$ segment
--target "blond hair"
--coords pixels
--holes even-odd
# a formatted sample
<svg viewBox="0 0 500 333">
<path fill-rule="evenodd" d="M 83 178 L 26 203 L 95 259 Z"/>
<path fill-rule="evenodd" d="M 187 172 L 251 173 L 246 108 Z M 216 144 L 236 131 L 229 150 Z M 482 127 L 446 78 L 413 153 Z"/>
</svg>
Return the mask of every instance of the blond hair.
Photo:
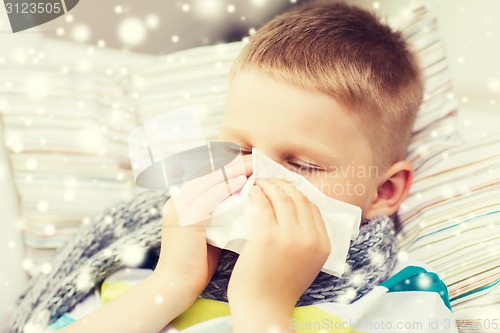
<svg viewBox="0 0 500 333">
<path fill-rule="evenodd" d="M 271 20 L 248 39 L 248 43 L 235 61 L 231 73 L 231 78 L 239 71 L 257 70 L 265 73 L 280 81 L 293 84 L 303 88 L 324 93 L 333 97 L 346 108 L 363 126 L 359 128 L 364 132 L 374 151 L 375 163 L 388 165 L 404 158 L 411 136 L 413 125 L 423 96 L 423 86 L 421 74 L 416 58 L 399 32 L 393 31 L 373 14 L 361 8 L 338 1 L 318 0 L 299 5 Z"/>
</svg>

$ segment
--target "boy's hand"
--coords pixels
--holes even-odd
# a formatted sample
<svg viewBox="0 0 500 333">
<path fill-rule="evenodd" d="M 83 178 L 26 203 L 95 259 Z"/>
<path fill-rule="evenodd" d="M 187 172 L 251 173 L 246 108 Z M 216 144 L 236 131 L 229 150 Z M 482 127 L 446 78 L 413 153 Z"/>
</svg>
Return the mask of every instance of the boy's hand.
<svg viewBox="0 0 500 333">
<path fill-rule="evenodd" d="M 228 296 L 232 311 L 237 318 L 234 318 L 236 327 L 238 318 L 248 317 L 256 313 L 262 314 L 271 311 L 271 323 L 277 325 L 276 318 L 285 318 L 289 321 L 296 302 L 317 276 L 330 253 L 330 244 L 321 214 L 317 206 L 291 184 L 283 179 L 258 179 L 250 193 L 255 219 L 253 234 L 236 262 L 228 287 Z M 253 303 L 259 305 L 255 313 L 251 308 Z M 257 325 L 254 317 L 252 322 Z"/>
<path fill-rule="evenodd" d="M 206 243 L 205 229 L 216 206 L 235 192 L 241 189 L 246 180 L 246 176 L 251 174 L 251 157 L 243 156 L 244 168 L 241 156 L 225 167 L 229 185 L 225 183 L 221 169 L 207 175 L 185 183 L 180 190 L 179 194 L 167 200 L 163 211 L 161 243 L 161 251 L 155 273 L 164 275 L 166 283 L 175 283 L 180 289 L 191 291 L 194 298 L 198 297 L 212 277 L 218 264 L 221 250 Z"/>
</svg>

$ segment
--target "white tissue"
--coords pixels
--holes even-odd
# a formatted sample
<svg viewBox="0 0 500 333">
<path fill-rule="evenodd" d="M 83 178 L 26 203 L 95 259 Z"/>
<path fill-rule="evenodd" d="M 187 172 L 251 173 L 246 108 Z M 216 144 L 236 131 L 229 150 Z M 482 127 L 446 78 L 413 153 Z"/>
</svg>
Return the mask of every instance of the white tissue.
<svg viewBox="0 0 500 333">
<path fill-rule="evenodd" d="M 310 200 L 318 206 L 325 223 L 331 246 L 331 252 L 322 269 L 323 272 L 339 277 L 343 274 L 351 239 L 355 239 L 359 232 L 359 226 L 361 219 L 361 208 L 326 196 L 304 177 L 289 170 L 280 164 L 275 162 L 256 149 L 252 149 L 253 165 L 253 173 L 239 192 L 234 194 L 219 205 L 214 211 L 206 231 L 208 243 L 217 247 L 231 250 L 240 254 L 246 242 L 251 236 L 253 224 L 248 195 L 250 189 L 254 184 L 256 178 L 282 178 L 288 180 Z"/>
</svg>

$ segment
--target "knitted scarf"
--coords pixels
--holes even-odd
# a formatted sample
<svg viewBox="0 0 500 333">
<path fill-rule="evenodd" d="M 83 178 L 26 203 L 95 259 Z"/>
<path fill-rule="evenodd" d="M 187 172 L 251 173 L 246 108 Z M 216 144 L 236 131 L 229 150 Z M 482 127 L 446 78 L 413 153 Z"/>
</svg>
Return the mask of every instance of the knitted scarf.
<svg viewBox="0 0 500 333">
<path fill-rule="evenodd" d="M 166 192 L 149 190 L 140 193 L 128 200 L 122 202 L 91 218 L 90 223 L 82 224 L 80 231 L 55 253 L 51 270 L 48 274 L 40 273 L 30 280 L 27 287 L 18 299 L 15 310 L 5 333 L 41 332 L 57 318 L 73 309 L 77 304 L 85 299 L 106 277 L 120 269 L 127 267 L 124 263 L 124 250 L 132 246 L 141 246 L 146 252 L 145 260 L 135 267 L 145 267 L 154 268 L 159 257 L 161 240 L 161 213 L 168 196 Z M 351 244 L 347 259 L 346 271 L 340 278 L 321 272 L 297 302 L 297 306 L 314 304 L 324 302 L 353 302 L 390 276 L 396 262 L 397 246 L 393 221 L 387 217 L 378 217 L 363 221 L 359 235 Z M 232 269 L 238 257 L 236 253 L 224 250 L 213 278 L 201 295 L 206 298 L 227 302 L 227 287 Z"/>
</svg>

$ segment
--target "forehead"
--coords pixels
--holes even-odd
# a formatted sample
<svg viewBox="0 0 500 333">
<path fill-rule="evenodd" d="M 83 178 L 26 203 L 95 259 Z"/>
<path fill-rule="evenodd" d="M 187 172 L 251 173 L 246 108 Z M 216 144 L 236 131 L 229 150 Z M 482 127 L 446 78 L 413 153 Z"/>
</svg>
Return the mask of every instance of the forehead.
<svg viewBox="0 0 500 333">
<path fill-rule="evenodd" d="M 353 152 L 362 153 L 365 158 L 371 158 L 371 150 L 367 149 L 367 142 L 362 134 L 361 129 L 347 110 L 332 97 L 322 93 L 306 90 L 300 87 L 279 81 L 266 74 L 255 72 L 238 72 L 233 78 L 229 86 L 226 108 L 222 130 L 245 139 L 255 146 L 261 144 L 283 146 L 291 142 L 299 143 L 303 146 L 321 150 L 326 153 L 328 149 L 339 158 L 355 158 Z"/>
</svg>

